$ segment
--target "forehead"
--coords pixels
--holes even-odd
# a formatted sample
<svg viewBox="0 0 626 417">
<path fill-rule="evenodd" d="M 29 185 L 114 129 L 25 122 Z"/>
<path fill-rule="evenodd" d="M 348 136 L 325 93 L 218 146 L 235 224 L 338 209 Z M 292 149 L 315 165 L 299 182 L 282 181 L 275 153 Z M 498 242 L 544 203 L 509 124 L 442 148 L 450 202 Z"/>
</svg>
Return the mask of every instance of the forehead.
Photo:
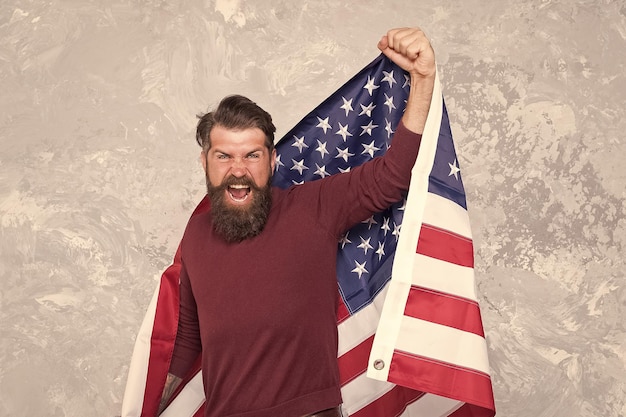
<svg viewBox="0 0 626 417">
<path fill-rule="evenodd" d="M 266 138 L 264 132 L 259 128 L 233 129 L 229 129 L 219 125 L 217 125 L 211 130 L 210 135 L 211 149 L 215 151 L 238 149 L 247 149 L 266 148 Z"/>
</svg>

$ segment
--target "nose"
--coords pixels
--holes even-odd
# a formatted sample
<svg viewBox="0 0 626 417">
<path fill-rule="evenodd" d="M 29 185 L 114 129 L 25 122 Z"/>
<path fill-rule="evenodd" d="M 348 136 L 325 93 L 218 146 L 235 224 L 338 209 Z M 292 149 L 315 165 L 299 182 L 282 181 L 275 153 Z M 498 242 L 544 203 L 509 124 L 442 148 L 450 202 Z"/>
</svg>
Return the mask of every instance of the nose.
<svg viewBox="0 0 626 417">
<path fill-rule="evenodd" d="M 237 178 L 241 178 L 245 176 L 247 170 L 244 162 L 242 158 L 234 158 L 232 162 L 231 169 L 231 174 Z"/>
</svg>

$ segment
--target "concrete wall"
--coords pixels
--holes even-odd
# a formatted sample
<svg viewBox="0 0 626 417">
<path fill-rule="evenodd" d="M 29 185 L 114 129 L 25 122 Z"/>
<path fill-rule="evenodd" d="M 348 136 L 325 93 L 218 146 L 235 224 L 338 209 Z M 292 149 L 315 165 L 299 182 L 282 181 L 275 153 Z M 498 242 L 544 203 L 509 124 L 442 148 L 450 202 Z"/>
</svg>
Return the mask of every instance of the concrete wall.
<svg viewBox="0 0 626 417">
<path fill-rule="evenodd" d="M 626 416 L 626 288 L 624 284 L 626 239 L 626 138 L 626 5 L 623 0 L 382 1 L 178 0 L 2 0 L 0 10 L 0 416 L 111 416 L 119 412 L 134 338 L 159 274 L 170 261 L 191 210 L 203 195 L 204 185 L 194 137 L 195 117 L 228 93 L 248 94 L 273 114 L 281 134 L 378 54 L 375 44 L 388 27 L 421 25 L 435 47 L 467 192 L 476 245 L 477 279 L 490 354 L 498 415 L 508 417 Z"/>
</svg>

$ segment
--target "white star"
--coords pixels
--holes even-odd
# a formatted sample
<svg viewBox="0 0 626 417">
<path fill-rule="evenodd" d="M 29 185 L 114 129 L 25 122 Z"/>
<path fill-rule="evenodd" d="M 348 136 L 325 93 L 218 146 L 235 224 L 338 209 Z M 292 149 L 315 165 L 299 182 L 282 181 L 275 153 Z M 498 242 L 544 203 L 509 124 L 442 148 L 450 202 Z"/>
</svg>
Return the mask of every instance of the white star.
<svg viewBox="0 0 626 417">
<path fill-rule="evenodd" d="M 396 238 L 396 242 L 398 241 L 400 233 L 400 230 L 402 225 L 400 223 L 399 225 L 394 223 L 394 229 L 392 233 Z"/>
<path fill-rule="evenodd" d="M 404 211 L 406 207 L 407 202 L 406 198 L 404 198 L 401 207 L 398 208 L 399 211 Z"/>
<path fill-rule="evenodd" d="M 388 107 L 389 109 L 389 113 L 391 113 L 392 109 L 394 109 L 396 108 L 393 102 L 393 96 L 389 97 L 385 92 L 385 101 L 384 105 Z"/>
<path fill-rule="evenodd" d="M 392 127 L 391 122 L 386 119 L 385 120 L 385 130 L 387 133 L 387 138 L 389 139 L 394 132 L 392 129 Z"/>
<path fill-rule="evenodd" d="M 345 162 L 347 162 L 349 157 L 354 156 L 354 154 L 350 153 L 348 150 L 348 148 L 344 149 L 336 148 L 338 152 L 337 156 L 334 158 L 343 158 Z"/>
<path fill-rule="evenodd" d="M 352 243 L 348 238 L 349 232 L 348 232 L 340 239 L 339 243 L 341 244 L 342 249 L 344 248 L 346 244 L 348 244 Z"/>
<path fill-rule="evenodd" d="M 373 224 L 378 224 L 374 218 L 374 215 L 373 215 L 369 217 L 369 218 L 361 222 L 368 225 L 368 230 L 370 230 Z"/>
<path fill-rule="evenodd" d="M 279 167 L 284 165 L 281 160 L 281 156 L 282 155 L 278 154 L 275 159 L 275 171 L 278 171 Z"/>
<path fill-rule="evenodd" d="M 292 170 L 297 170 L 301 176 L 304 170 L 308 170 L 309 168 L 304 165 L 304 159 L 297 161 L 293 159 L 292 158 L 293 166 L 289 169 Z"/>
<path fill-rule="evenodd" d="M 326 149 L 326 144 L 328 143 L 324 142 L 322 143 L 321 141 L 317 140 L 318 146 L 316 149 L 320 154 L 322 159 L 323 157 L 324 159 L 324 155 L 329 153 Z"/>
<path fill-rule="evenodd" d="M 372 111 L 377 106 L 373 104 L 373 102 L 364 107 L 361 103 L 360 105 L 362 109 L 362 110 L 359 114 L 359 116 L 365 114 L 369 117 L 371 117 Z"/>
<path fill-rule="evenodd" d="M 379 150 L 381 149 L 374 146 L 374 139 L 369 145 L 363 144 L 361 145 L 365 148 L 362 153 L 363 154 L 368 153 L 372 159 L 374 157 L 374 153 Z"/>
<path fill-rule="evenodd" d="M 384 248 L 384 242 L 379 242 L 379 244 L 378 248 L 375 253 L 377 253 L 379 256 L 379 262 L 383 255 L 385 255 Z"/>
<path fill-rule="evenodd" d="M 379 86 L 374 84 L 375 80 L 369 76 L 368 77 L 368 81 L 366 85 L 363 88 L 368 90 L 370 96 L 372 96 L 374 90 L 379 88 Z"/>
<path fill-rule="evenodd" d="M 384 218 L 383 220 L 383 224 L 380 229 L 384 231 L 384 235 L 386 236 L 387 232 L 391 230 L 389 224 L 390 218 Z"/>
<path fill-rule="evenodd" d="M 405 80 L 402 87 L 402 88 L 407 87 L 405 86 L 410 85 L 410 79 L 409 75 L 405 74 L 404 75 Z"/>
<path fill-rule="evenodd" d="M 321 167 L 316 163 L 317 170 L 313 173 L 317 175 L 318 175 L 322 178 L 326 178 L 325 177 L 330 175 L 326 170 L 325 166 L 323 164 Z"/>
<path fill-rule="evenodd" d="M 390 89 L 392 87 L 394 83 L 397 83 L 394 77 L 393 70 L 390 72 L 383 71 L 384 76 L 381 82 L 381 83 L 387 81 Z"/>
<path fill-rule="evenodd" d="M 366 133 L 371 136 L 372 132 L 372 130 L 378 127 L 378 125 L 374 125 L 372 121 L 370 120 L 369 124 L 365 126 L 361 126 L 361 127 L 363 130 L 359 136 L 361 136 Z"/>
<path fill-rule="evenodd" d="M 347 126 L 343 126 L 340 122 L 339 125 L 339 130 L 336 132 L 335 133 L 342 136 L 344 143 L 346 140 L 347 136 L 353 136 L 348 130 L 348 124 L 345 125 Z"/>
<path fill-rule="evenodd" d="M 305 137 L 303 136 L 300 138 L 294 135 L 294 143 L 290 146 L 296 147 L 298 148 L 300 153 L 301 153 L 303 148 L 307 148 L 309 147 L 305 142 Z"/>
<path fill-rule="evenodd" d="M 366 263 L 366 262 L 361 263 L 363 264 L 359 264 L 355 259 L 355 263 L 356 267 L 350 272 L 354 272 L 358 274 L 360 280 L 360 277 L 361 279 L 363 273 L 369 273 L 365 267 Z"/>
<path fill-rule="evenodd" d="M 353 99 L 347 100 L 346 101 L 345 97 L 342 97 L 343 103 L 343 104 L 340 108 L 345 110 L 346 117 L 347 116 L 348 116 L 349 111 L 353 111 L 352 104 Z"/>
<path fill-rule="evenodd" d="M 370 244 L 371 237 L 368 237 L 366 241 L 362 236 L 358 236 L 361 240 L 361 244 L 360 244 L 356 247 L 360 248 L 364 250 L 364 254 L 367 255 L 368 250 L 373 248 Z"/>
<path fill-rule="evenodd" d="M 300 185 L 304 184 L 304 180 L 298 181 L 292 180 L 292 183 L 295 185 Z"/>
<path fill-rule="evenodd" d="M 322 118 L 318 117 L 317 118 L 319 122 L 317 126 L 315 127 L 319 127 L 323 129 L 325 135 L 327 132 L 327 130 L 331 128 L 331 125 L 329 123 L 329 117 L 324 118 L 326 119 L 320 119 Z"/>
<path fill-rule="evenodd" d="M 452 164 L 448 163 L 448 164 L 450 168 L 450 174 L 449 172 L 448 176 L 454 175 L 456 180 L 458 180 L 458 174 L 460 171 L 460 170 L 457 164 L 457 161 L 456 158 Z"/>
<path fill-rule="evenodd" d="M 338 168 L 340 172 L 341 173 L 345 173 L 350 172 L 351 168 L 352 167 L 348 167 L 344 169 L 340 168 Z"/>
</svg>

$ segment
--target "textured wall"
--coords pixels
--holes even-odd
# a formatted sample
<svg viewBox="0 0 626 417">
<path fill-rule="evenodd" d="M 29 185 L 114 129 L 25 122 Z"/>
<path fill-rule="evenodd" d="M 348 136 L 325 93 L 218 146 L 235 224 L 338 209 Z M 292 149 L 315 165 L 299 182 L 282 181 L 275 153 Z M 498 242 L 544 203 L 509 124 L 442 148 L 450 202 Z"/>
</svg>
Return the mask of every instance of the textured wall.
<svg viewBox="0 0 626 417">
<path fill-rule="evenodd" d="M 234 91 L 251 96 L 274 115 L 280 135 L 376 55 L 375 43 L 388 27 L 420 24 L 433 40 L 466 185 L 476 244 L 477 278 L 490 353 L 499 416 L 626 416 L 625 248 L 626 244 L 626 140 L 626 6 L 624 1 L 477 0 L 365 1 L 107 0 L 2 1 L 0 5 L 0 357 L 0 416 L 110 416 L 119 412 L 133 340 L 160 273 L 170 261 L 187 219 L 204 188 L 194 137 L 195 115 Z"/>
</svg>

